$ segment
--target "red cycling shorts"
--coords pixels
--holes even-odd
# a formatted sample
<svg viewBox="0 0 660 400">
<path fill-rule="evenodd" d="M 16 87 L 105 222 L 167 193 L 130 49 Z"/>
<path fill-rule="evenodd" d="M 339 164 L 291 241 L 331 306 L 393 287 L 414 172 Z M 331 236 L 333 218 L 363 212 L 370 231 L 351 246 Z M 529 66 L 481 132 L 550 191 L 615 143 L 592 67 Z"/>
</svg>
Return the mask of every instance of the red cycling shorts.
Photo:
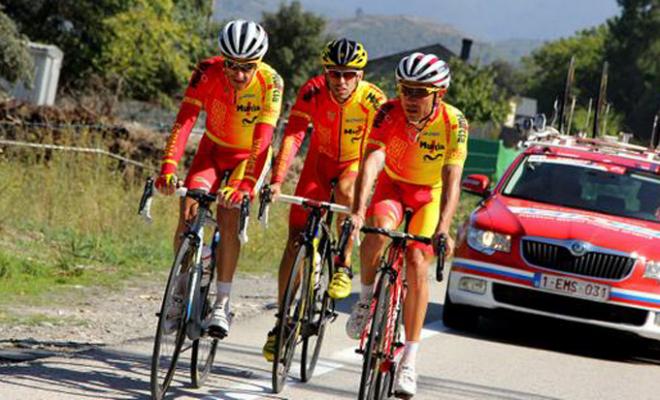
<svg viewBox="0 0 660 400">
<path fill-rule="evenodd" d="M 409 233 L 432 238 L 438 223 L 440 214 L 440 207 L 441 187 L 437 188 L 423 185 L 416 185 L 392 179 L 386 172 L 382 171 L 379 175 L 374 193 L 367 212 L 367 217 L 386 217 L 392 220 L 397 227 L 403 222 L 405 210 L 409 208 L 413 211 L 409 227 Z M 418 248 L 428 255 L 433 255 L 433 246 L 411 241 L 409 247 Z"/>
<path fill-rule="evenodd" d="M 245 151 L 238 151 L 220 146 L 204 135 L 201 140 L 185 181 L 185 186 L 189 189 L 202 189 L 207 190 L 211 193 L 216 193 L 220 188 L 221 181 L 225 174 L 227 174 L 231 182 L 239 182 L 243 177 L 248 158 L 250 154 L 249 150 Z"/>
<path fill-rule="evenodd" d="M 341 181 L 347 179 L 355 179 L 357 175 L 359 164 L 359 160 L 339 162 L 316 152 L 310 151 L 307 156 L 294 195 L 321 201 L 330 201 L 331 183 L 334 179 Z M 292 205 L 289 220 L 290 227 L 297 229 L 303 229 L 307 219 L 308 213 L 302 206 Z"/>
</svg>

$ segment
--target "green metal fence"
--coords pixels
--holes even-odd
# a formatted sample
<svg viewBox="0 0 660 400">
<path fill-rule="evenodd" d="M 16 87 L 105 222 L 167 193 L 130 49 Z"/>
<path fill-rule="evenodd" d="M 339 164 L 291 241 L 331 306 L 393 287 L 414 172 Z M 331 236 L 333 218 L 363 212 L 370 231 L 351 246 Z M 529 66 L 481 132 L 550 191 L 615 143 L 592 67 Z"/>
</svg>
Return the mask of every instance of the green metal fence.
<svg viewBox="0 0 660 400">
<path fill-rule="evenodd" d="M 464 168 L 464 175 L 475 174 L 481 174 L 489 176 L 494 183 L 499 179 L 510 164 L 520 152 L 519 150 L 506 148 L 501 140 L 496 141 L 483 139 L 470 138 L 468 141 L 468 154 Z"/>
</svg>

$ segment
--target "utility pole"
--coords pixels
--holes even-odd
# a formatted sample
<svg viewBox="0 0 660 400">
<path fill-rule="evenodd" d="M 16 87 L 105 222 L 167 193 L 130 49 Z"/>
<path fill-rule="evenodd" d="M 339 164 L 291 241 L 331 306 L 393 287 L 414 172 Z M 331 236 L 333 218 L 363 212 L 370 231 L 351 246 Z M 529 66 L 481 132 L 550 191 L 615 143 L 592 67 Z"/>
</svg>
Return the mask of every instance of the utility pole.
<svg viewBox="0 0 660 400">
<path fill-rule="evenodd" d="M 564 89 L 564 93 L 562 101 L 560 105 L 558 121 L 558 131 L 565 134 L 564 129 L 566 125 L 566 118 L 567 114 L 566 109 L 571 94 L 575 71 L 575 56 L 572 56 L 570 60 Z M 568 129 L 570 132 L 570 127 Z"/>
<path fill-rule="evenodd" d="M 601 135 L 599 129 L 600 127 L 600 119 L 603 108 L 606 102 L 606 95 L 608 75 L 608 61 L 604 62 L 601 77 L 599 92 L 596 100 L 594 116 L 593 131 L 593 137 L 596 138 Z"/>
</svg>

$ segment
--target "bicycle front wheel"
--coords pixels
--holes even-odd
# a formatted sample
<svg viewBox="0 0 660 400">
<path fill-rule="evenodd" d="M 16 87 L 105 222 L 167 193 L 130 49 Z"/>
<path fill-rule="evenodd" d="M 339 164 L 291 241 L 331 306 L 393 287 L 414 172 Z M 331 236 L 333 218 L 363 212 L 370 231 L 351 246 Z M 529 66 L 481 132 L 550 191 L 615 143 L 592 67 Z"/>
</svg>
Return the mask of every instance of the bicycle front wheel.
<svg viewBox="0 0 660 400">
<path fill-rule="evenodd" d="M 196 388 L 200 388 L 203 385 L 211 371 L 218 343 L 218 339 L 211 337 L 205 332 L 202 336 L 193 341 L 190 368 L 192 385 Z M 207 320 L 212 312 L 213 308 L 213 304 L 216 298 L 216 288 L 214 276 L 215 268 L 215 263 L 211 262 L 205 269 L 202 275 L 200 286 L 200 307 L 201 311 L 200 316 L 201 321 Z"/>
<path fill-rule="evenodd" d="M 383 379 L 383 374 L 380 369 L 385 357 L 384 352 L 385 340 L 387 333 L 391 289 L 390 282 L 390 275 L 386 272 L 381 274 L 377 283 L 375 293 L 376 301 L 371 318 L 368 338 L 363 353 L 363 363 L 358 400 L 377 400 L 386 397 L 387 392 L 384 388 L 386 379 Z"/>
<path fill-rule="evenodd" d="M 300 280 L 299 276 L 301 272 L 309 271 L 308 248 L 303 244 L 299 250 L 294 262 L 289 278 L 283 299 L 280 305 L 277 323 L 277 329 L 276 348 L 272 371 L 272 384 L 274 393 L 279 393 L 283 389 L 301 333 L 301 329 L 305 311 L 305 297 L 301 288 Z"/>
<path fill-rule="evenodd" d="M 331 313 L 329 310 L 331 300 L 327 291 L 329 283 L 334 272 L 334 266 L 331 251 L 325 251 L 326 258 L 322 260 L 319 273 L 316 279 L 310 279 L 309 282 L 313 284 L 313 288 L 309 293 L 309 300 L 306 312 L 305 323 L 303 327 L 303 336 L 301 362 L 301 380 L 305 382 L 309 381 L 312 377 L 320 352 L 327 324 L 332 317 Z M 308 291 L 303 286 L 306 294 Z"/>
<path fill-rule="evenodd" d="M 187 274 L 183 271 L 189 271 L 194 258 L 195 249 L 186 237 L 181 244 L 177 252 L 168 280 L 160 309 L 152 356 L 150 383 L 151 387 L 152 399 L 161 400 L 171 383 L 175 372 L 178 359 L 185 337 L 183 314 L 187 282 Z"/>
</svg>

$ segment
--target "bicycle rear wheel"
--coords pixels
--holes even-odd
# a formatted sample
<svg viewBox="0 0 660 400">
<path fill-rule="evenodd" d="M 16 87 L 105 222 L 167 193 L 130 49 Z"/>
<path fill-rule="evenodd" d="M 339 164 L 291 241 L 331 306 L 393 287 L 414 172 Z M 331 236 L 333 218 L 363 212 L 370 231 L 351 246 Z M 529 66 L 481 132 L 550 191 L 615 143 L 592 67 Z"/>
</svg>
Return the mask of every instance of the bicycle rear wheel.
<svg viewBox="0 0 660 400">
<path fill-rule="evenodd" d="M 385 355 L 384 347 L 388 320 L 391 287 L 389 282 L 390 278 L 389 273 L 385 272 L 380 275 L 376 288 L 375 295 L 377 299 L 371 319 L 368 339 L 365 346 L 363 356 L 363 361 L 358 400 L 375 400 L 383 398 L 387 395 L 387 390 L 384 390 L 383 373 L 379 370 L 384 359 Z"/>
<path fill-rule="evenodd" d="M 186 237 L 179 248 L 170 272 L 159 315 L 152 356 L 150 384 L 151 388 L 152 399 L 161 400 L 170 385 L 174 375 L 178 359 L 185 337 L 185 333 L 183 317 L 183 310 L 185 306 L 185 300 L 187 277 L 185 271 L 190 271 L 195 249 Z M 181 311 L 178 318 L 178 322 L 168 314 L 179 303 Z"/>
<path fill-rule="evenodd" d="M 305 323 L 303 327 L 303 336 L 301 362 L 301 381 L 306 382 L 312 378 L 315 367 L 317 363 L 323 341 L 327 324 L 332 317 L 329 309 L 331 300 L 327 292 L 328 286 L 334 271 L 334 265 L 331 252 L 326 249 L 324 258 L 320 266 L 321 270 L 314 288 L 310 296 L 306 313 Z M 312 282 L 313 278 L 308 281 Z"/>
<path fill-rule="evenodd" d="M 196 388 L 200 388 L 203 385 L 211 371 L 218 343 L 218 339 L 211 337 L 205 332 L 201 337 L 193 341 L 190 367 L 192 385 Z M 200 300 L 201 313 L 200 314 L 201 321 L 205 321 L 209 317 L 212 312 L 214 302 L 216 298 L 215 271 L 215 262 L 212 261 L 206 269 L 203 274 L 200 286 L 201 295 Z"/>
<path fill-rule="evenodd" d="M 295 349 L 299 339 L 305 310 L 305 298 L 298 276 L 301 271 L 303 272 L 303 283 L 307 278 L 305 271 L 309 271 L 309 257 L 307 256 L 308 250 L 306 246 L 302 245 L 299 250 L 294 262 L 289 278 L 283 300 L 280 306 L 278 315 L 277 328 L 276 348 L 272 371 L 272 385 L 274 393 L 279 393 L 283 388 L 295 353 Z"/>
</svg>

